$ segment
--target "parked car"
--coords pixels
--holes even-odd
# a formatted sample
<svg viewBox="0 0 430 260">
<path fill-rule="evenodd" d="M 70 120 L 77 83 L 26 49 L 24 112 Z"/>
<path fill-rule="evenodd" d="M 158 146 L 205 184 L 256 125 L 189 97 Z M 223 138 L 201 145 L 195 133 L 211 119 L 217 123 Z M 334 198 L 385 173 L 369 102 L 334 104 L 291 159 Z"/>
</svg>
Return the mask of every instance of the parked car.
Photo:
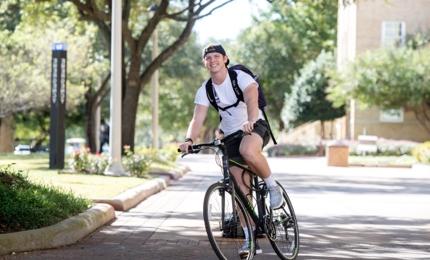
<svg viewBox="0 0 430 260">
<path fill-rule="evenodd" d="M 19 155 L 27 155 L 31 154 L 31 152 L 30 145 L 23 144 L 19 144 L 15 147 L 14 154 Z"/>
<path fill-rule="evenodd" d="M 86 147 L 86 140 L 83 138 L 70 138 L 66 140 L 66 142 L 65 153 L 68 154 L 81 151 L 82 149 Z"/>
</svg>

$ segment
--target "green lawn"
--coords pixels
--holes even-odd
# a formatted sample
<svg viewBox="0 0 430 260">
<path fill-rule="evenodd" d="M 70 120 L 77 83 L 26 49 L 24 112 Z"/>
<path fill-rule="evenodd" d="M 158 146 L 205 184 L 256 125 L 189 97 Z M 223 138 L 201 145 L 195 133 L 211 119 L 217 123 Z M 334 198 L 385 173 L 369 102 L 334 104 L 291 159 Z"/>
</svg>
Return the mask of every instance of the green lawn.
<svg viewBox="0 0 430 260">
<path fill-rule="evenodd" d="M 13 164 L 13 168 L 22 170 L 26 172 L 30 180 L 39 183 L 47 184 L 62 188 L 67 191 L 71 191 L 75 194 L 84 198 L 91 199 L 108 199 L 113 197 L 130 188 L 140 185 L 146 181 L 145 179 L 134 177 L 115 177 L 99 175 L 91 175 L 58 173 L 58 170 L 49 170 L 49 158 L 48 154 L 16 155 L 4 154 L 0 156 L 0 166 Z"/>
</svg>

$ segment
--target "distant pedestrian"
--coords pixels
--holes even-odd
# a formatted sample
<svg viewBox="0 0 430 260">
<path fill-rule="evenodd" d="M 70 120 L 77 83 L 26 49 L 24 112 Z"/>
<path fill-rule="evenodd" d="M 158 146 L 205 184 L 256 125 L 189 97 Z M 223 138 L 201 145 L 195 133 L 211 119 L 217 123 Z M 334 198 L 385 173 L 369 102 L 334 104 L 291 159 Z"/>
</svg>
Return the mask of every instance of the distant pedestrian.
<svg viewBox="0 0 430 260">
<path fill-rule="evenodd" d="M 109 145 L 109 126 L 103 118 L 100 127 L 100 145 L 99 152 L 102 153 L 103 151 L 103 146 L 105 145 Z"/>
</svg>

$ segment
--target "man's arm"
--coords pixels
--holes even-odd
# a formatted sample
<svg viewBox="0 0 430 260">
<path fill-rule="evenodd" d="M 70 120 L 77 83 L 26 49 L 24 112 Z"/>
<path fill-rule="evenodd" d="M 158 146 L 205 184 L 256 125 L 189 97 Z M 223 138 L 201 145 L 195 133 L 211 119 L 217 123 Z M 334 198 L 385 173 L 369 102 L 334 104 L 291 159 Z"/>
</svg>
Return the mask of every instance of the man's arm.
<svg viewBox="0 0 430 260">
<path fill-rule="evenodd" d="M 199 134 L 200 130 L 203 125 L 204 122 L 207 115 L 208 107 L 201 105 L 197 104 L 195 107 L 193 116 L 192 120 L 191 120 L 187 131 L 186 138 L 191 138 L 192 140 L 196 140 Z"/>
<path fill-rule="evenodd" d="M 188 150 L 188 146 L 192 144 L 192 142 L 196 140 L 199 134 L 200 130 L 203 125 L 204 122 L 207 115 L 208 107 L 206 106 L 201 105 L 197 104 L 194 109 L 194 112 L 192 120 L 190 121 L 186 136 L 187 140 L 191 139 L 193 141 L 187 141 L 182 144 L 181 144 L 179 148 L 184 152 Z"/>
<path fill-rule="evenodd" d="M 248 122 L 244 124 L 244 131 L 249 133 L 253 130 L 253 126 L 254 124 L 258 119 L 259 114 L 258 101 L 258 87 L 256 83 L 251 83 L 244 91 L 244 102 L 245 102 L 247 106 Z"/>
</svg>

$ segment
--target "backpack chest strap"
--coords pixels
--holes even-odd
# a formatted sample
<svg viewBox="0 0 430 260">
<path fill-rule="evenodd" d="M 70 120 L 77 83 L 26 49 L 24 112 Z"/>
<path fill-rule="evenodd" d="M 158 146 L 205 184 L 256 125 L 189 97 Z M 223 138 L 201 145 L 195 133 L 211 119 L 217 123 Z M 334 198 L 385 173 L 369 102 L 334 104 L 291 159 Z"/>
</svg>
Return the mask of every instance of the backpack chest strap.
<svg viewBox="0 0 430 260">
<path fill-rule="evenodd" d="M 235 94 L 237 99 L 235 103 L 231 105 L 224 107 L 219 107 L 216 101 L 216 93 L 212 83 L 212 79 L 211 78 L 207 81 L 205 86 L 208 99 L 210 103 L 217 111 L 220 110 L 225 111 L 229 109 L 230 108 L 238 106 L 239 103 L 244 101 L 243 94 L 243 93 L 238 84 L 237 79 L 237 72 L 231 69 L 228 70 L 228 71 L 233 90 Z"/>
</svg>

